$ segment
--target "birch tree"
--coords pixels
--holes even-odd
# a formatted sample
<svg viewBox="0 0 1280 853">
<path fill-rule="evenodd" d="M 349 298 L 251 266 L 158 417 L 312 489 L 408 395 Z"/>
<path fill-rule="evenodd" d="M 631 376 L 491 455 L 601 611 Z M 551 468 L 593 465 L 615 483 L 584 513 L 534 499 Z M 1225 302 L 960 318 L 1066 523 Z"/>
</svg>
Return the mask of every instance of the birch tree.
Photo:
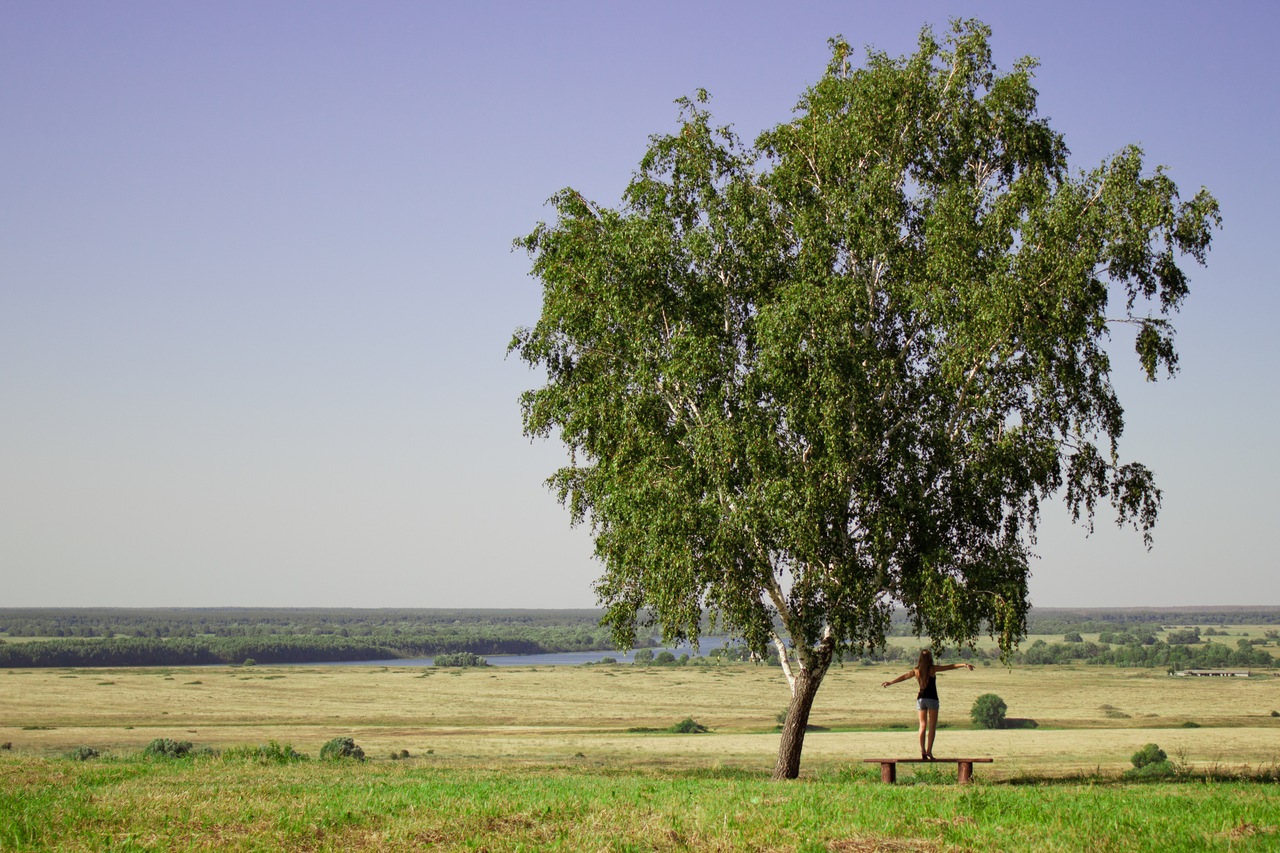
<svg viewBox="0 0 1280 853">
<path fill-rule="evenodd" d="M 1162 496 L 1148 467 L 1120 456 L 1123 410 L 1112 383 L 1111 331 L 1129 327 L 1140 369 L 1152 381 L 1178 367 L 1171 319 L 1188 295 L 1187 260 L 1202 264 L 1220 214 L 1205 189 L 1184 201 L 1163 168 L 1147 169 L 1140 149 L 1131 145 L 1090 170 L 1071 170 L 1064 138 L 1039 116 L 1030 58 L 1001 73 L 993 64 L 986 25 L 958 20 L 941 40 L 926 28 L 913 55 L 895 58 L 874 50 L 855 68 L 848 43 L 833 38 L 827 71 L 800 99 L 793 116 L 748 144 L 712 122 L 705 91 L 680 101 L 676 131 L 654 136 L 618 207 L 602 206 L 567 188 L 551 198 L 556 216 L 519 240 L 544 291 L 541 318 L 516 332 L 510 348 L 547 378 L 521 398 L 525 434 L 560 437 L 570 458 L 549 480 L 575 522 L 589 525 L 603 572 L 595 587 L 619 648 L 630 647 L 641 624 L 658 624 L 665 640 L 697 640 L 704 613 L 761 654 L 776 648 L 791 694 L 774 776 L 795 778 L 813 700 L 830 666 L 843 655 L 882 648 L 894 607 L 905 608 L 917 633 L 941 648 L 993 635 L 1006 655 L 1025 633 L 1028 569 L 1042 502 L 1061 499 L 1085 526 L 1106 505 L 1149 543 Z"/>
</svg>

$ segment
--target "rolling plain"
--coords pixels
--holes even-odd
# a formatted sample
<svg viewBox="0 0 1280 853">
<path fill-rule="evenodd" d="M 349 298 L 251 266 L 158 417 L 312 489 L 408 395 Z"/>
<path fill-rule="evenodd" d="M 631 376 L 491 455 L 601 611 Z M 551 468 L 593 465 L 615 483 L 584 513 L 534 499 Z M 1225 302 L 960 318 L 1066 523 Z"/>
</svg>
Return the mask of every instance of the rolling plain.
<svg viewBox="0 0 1280 853">
<path fill-rule="evenodd" d="M 769 782 L 788 688 L 778 668 L 698 659 L 687 666 L 596 665 L 543 667 L 276 666 L 5 670 L 0 676 L 0 799 L 0 849 L 633 850 L 1273 850 L 1280 841 L 1280 679 L 1265 671 L 1250 678 L 1177 678 L 1157 670 L 1100 666 L 980 666 L 939 677 L 943 708 L 936 755 L 993 756 L 994 764 L 978 766 L 974 785 L 956 785 L 954 766 L 903 765 L 897 786 L 884 786 L 865 758 L 912 755 L 916 749 L 914 689 L 878 686 L 905 666 L 844 664 L 830 672 L 814 706 L 800 781 Z M 1159 743 L 1177 769 L 1178 777 L 1139 781 L 1125 775 L 1132 754 L 1146 743 Z M 1007 701 L 1010 728 L 975 730 L 967 715 L 975 697 L 990 691 Z M 316 760 L 321 745 L 335 737 L 352 737 L 368 758 L 363 762 Z M 200 754 L 177 760 L 144 757 L 141 750 L 158 737 L 191 742 Z M 308 754 L 308 761 L 273 761 L 266 752 L 232 759 L 237 749 L 276 743 Z M 687 717 L 710 729 L 698 735 L 665 731 Z M 99 751 L 91 761 L 66 757 L 82 746 Z"/>
</svg>

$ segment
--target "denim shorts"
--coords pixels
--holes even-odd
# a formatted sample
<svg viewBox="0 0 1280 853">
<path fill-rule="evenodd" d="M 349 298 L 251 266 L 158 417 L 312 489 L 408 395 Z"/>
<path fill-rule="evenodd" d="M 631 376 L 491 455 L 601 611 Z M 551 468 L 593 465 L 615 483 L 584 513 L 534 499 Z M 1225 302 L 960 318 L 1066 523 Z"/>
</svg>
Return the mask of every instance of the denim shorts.
<svg viewBox="0 0 1280 853">
<path fill-rule="evenodd" d="M 940 700 L 927 698 L 917 698 L 917 710 L 921 711 L 926 710 L 940 710 Z"/>
</svg>

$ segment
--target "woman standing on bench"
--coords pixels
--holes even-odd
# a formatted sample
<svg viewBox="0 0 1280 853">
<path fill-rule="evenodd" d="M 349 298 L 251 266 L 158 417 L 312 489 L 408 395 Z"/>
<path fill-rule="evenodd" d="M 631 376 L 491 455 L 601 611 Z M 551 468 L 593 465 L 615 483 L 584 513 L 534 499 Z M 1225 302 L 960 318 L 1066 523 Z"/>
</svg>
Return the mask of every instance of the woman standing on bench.
<svg viewBox="0 0 1280 853">
<path fill-rule="evenodd" d="M 938 666 L 934 664 L 931 652 L 927 647 L 921 651 L 915 668 L 890 681 L 883 682 L 882 687 L 886 688 L 892 684 L 914 677 L 918 684 L 917 706 L 919 721 L 919 739 L 922 759 L 933 760 L 932 750 L 940 705 L 936 683 L 936 673 L 967 667 L 971 672 L 975 667 L 968 663 L 951 664 Z"/>
</svg>

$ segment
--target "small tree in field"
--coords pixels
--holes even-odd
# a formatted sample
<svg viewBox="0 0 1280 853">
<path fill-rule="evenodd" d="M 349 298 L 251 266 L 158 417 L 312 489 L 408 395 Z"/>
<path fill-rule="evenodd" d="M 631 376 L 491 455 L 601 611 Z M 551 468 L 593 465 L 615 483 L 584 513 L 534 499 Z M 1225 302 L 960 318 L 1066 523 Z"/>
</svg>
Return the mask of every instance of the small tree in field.
<svg viewBox="0 0 1280 853">
<path fill-rule="evenodd" d="M 1135 752 L 1131 757 L 1131 761 L 1135 769 L 1141 769 L 1147 766 L 1159 763 L 1167 760 L 1167 754 L 1156 744 L 1152 743 L 1148 743 Z"/>
<path fill-rule="evenodd" d="M 971 720 L 975 726 L 988 729 L 998 729 L 1003 727 L 1006 718 L 1007 706 L 1004 700 L 996 694 L 989 693 L 979 696 L 975 701 L 970 711 Z"/>
<path fill-rule="evenodd" d="M 1061 495 L 1075 518 L 1091 525 L 1097 504 L 1108 502 L 1149 541 L 1161 497 L 1149 469 L 1118 455 L 1123 416 L 1104 343 L 1116 321 L 1134 328 L 1137 357 L 1149 380 L 1177 365 L 1170 321 L 1189 291 L 1181 256 L 1203 263 L 1219 208 L 1206 190 L 1183 202 L 1164 170 L 1144 171 L 1142 151 L 1131 146 L 1086 174 L 1069 172 L 1065 140 L 1038 116 L 1029 58 L 1001 74 L 992 63 L 987 26 L 957 21 L 943 42 L 924 29 L 915 55 L 897 58 L 871 51 L 863 68 L 853 68 L 847 43 L 834 39 L 827 73 L 801 97 L 793 119 L 763 133 L 751 147 L 711 122 L 704 93 L 682 101 L 679 129 L 653 139 L 617 210 L 601 207 L 569 188 L 553 196 L 556 218 L 520 240 L 544 289 L 541 318 L 516 332 L 510 349 L 546 372 L 546 384 L 522 397 L 524 430 L 531 436 L 560 435 L 571 458 L 550 480 L 576 523 L 589 522 L 604 573 L 595 586 L 619 649 L 632 645 L 642 620 L 661 624 L 664 643 L 697 639 L 705 612 L 763 657 L 772 644 L 792 692 L 774 778 L 796 778 L 812 702 L 833 660 L 882 647 L 896 605 L 939 647 L 993 635 L 1006 656 L 1025 632 L 1028 565 L 1042 501 Z"/>
</svg>

